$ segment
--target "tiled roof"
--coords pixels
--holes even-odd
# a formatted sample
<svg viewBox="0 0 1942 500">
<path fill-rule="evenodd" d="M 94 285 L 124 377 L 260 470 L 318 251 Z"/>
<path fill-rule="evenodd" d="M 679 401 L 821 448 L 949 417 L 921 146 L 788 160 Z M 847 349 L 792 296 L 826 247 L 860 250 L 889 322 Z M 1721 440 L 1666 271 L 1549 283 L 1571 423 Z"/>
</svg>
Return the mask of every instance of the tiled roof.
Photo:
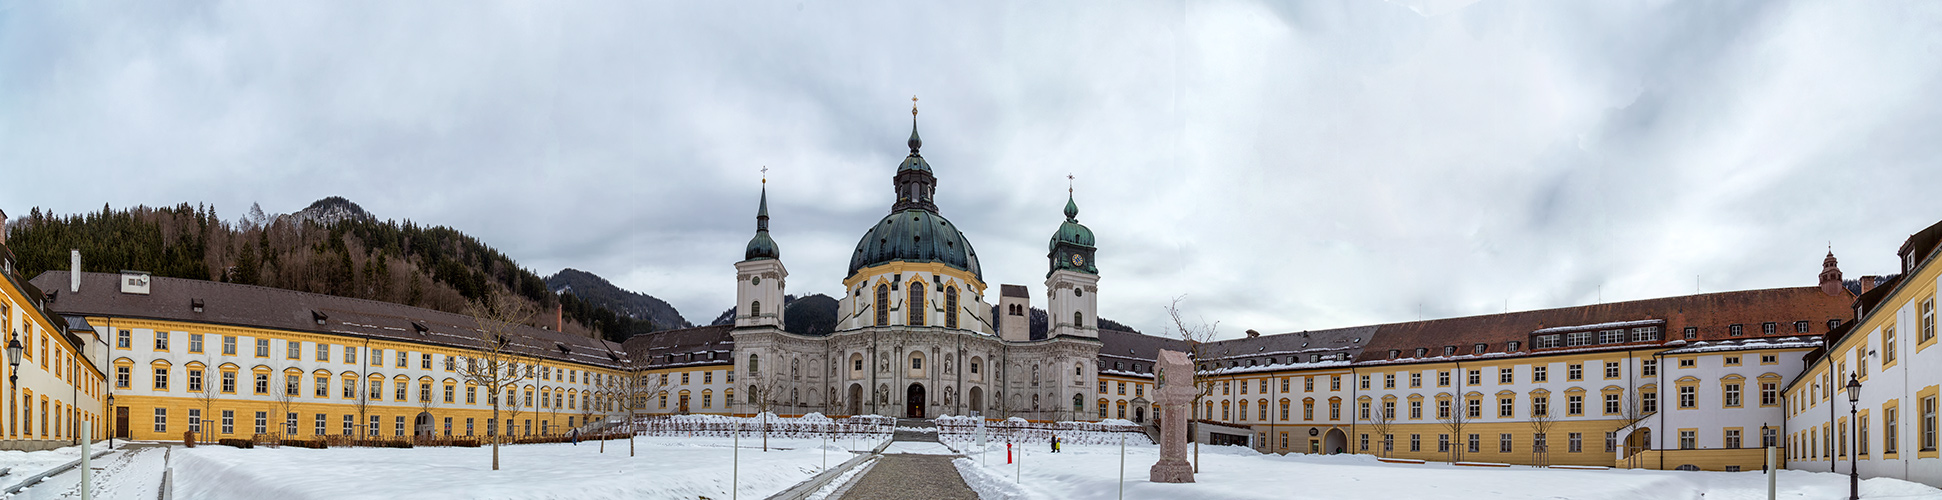
<svg viewBox="0 0 1942 500">
<path fill-rule="evenodd" d="M 636 335 L 621 343 L 629 359 L 634 360 L 634 368 L 663 368 L 696 365 L 729 364 L 733 362 L 734 341 L 730 333 L 733 325 L 717 325 L 684 329 L 659 331 Z"/>
<path fill-rule="evenodd" d="M 1793 322 L 1808 321 L 1808 336 L 1828 333 L 1828 319 L 1846 320 L 1852 315 L 1848 307 L 1853 297 L 1846 293 L 1830 296 L 1815 286 L 1712 293 L 1500 314 L 1378 325 L 1378 332 L 1357 360 L 1362 361 L 1388 360 L 1390 350 L 1400 350 L 1402 358 L 1412 358 L 1417 348 L 1427 348 L 1430 357 L 1441 356 L 1444 346 L 1456 346 L 1459 354 L 1471 354 L 1473 344 L 1485 344 L 1487 353 L 1505 353 L 1507 342 L 1520 341 L 1520 353 L 1531 353 L 1531 333 L 1548 328 L 1578 325 L 1589 330 L 1606 323 L 1664 320 L 1663 341 L 1683 340 L 1684 327 L 1697 327 L 1697 341 L 1730 340 L 1729 325 L 1742 324 L 1743 337 L 1760 337 L 1763 323 L 1777 322 L 1776 336 L 1798 336 Z"/>
<path fill-rule="evenodd" d="M 1098 333 L 1102 344 L 1098 354 L 1102 373 L 1139 376 L 1152 373 L 1158 350 L 1165 349 L 1188 352 L 1184 341 L 1176 339 L 1146 335 L 1134 332 L 1120 331 L 1101 328 Z M 1114 368 L 1114 362 L 1121 363 L 1119 368 Z"/>
<path fill-rule="evenodd" d="M 383 302 L 221 282 L 159 277 L 152 277 L 149 295 L 121 293 L 118 274 L 83 272 L 79 293 L 68 292 L 69 271 L 49 271 L 31 280 L 34 284 L 60 290 L 48 307 L 62 315 L 90 315 L 189 322 L 328 334 L 466 348 L 478 345 L 477 322 L 470 316 Z M 520 327 L 513 345 L 520 353 L 555 360 L 614 368 L 628 361 L 620 344 L 538 328 Z M 200 300 L 204 310 L 197 312 L 191 306 Z"/>
</svg>

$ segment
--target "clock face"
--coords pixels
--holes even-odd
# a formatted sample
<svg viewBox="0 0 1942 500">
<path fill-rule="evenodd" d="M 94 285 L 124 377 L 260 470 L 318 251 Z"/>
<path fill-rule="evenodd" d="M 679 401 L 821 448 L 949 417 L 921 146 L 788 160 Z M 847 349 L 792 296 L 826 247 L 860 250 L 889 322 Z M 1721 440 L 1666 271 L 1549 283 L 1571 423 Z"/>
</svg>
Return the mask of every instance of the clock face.
<svg viewBox="0 0 1942 500">
<path fill-rule="evenodd" d="M 760 285 L 761 279 L 759 276 L 756 276 L 751 279 L 753 285 Z"/>
<path fill-rule="evenodd" d="M 1072 263 L 1076 266 L 1084 266 L 1085 262 L 1084 256 L 1074 253 L 1076 254 L 1072 254 L 1070 259 Z"/>
</svg>

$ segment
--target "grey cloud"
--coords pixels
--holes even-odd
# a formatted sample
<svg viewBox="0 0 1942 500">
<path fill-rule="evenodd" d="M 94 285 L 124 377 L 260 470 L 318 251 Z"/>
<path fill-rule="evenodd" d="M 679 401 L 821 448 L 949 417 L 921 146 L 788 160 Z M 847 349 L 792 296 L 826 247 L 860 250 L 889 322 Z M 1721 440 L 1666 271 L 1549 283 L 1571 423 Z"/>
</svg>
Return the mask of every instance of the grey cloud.
<svg viewBox="0 0 1942 500">
<path fill-rule="evenodd" d="M 0 12 L 0 144 L 10 185 L 1 207 L 18 213 L 33 205 L 68 212 L 135 204 L 213 203 L 233 218 L 252 202 L 287 212 L 323 196 L 344 195 L 382 216 L 461 228 L 543 273 L 574 266 L 669 300 L 696 321 L 730 305 L 732 265 L 752 230 L 760 166 L 769 166 L 774 229 L 798 293 L 836 293 L 856 238 L 889 207 L 889 174 L 904 152 L 910 94 L 921 96 L 924 154 L 938 170 L 941 208 L 977 244 L 990 283 L 1042 283 L 1045 239 L 1058 225 L 1068 173 L 1075 175 L 1081 219 L 1100 235 L 1104 315 L 1159 334 L 1170 297 L 1232 332 L 1312 329 L 1730 289 L 1809 285 L 1830 240 L 1851 275 L 1889 272 L 1898 240 L 1937 219 L 1942 203 L 1919 188 L 1942 184 L 1942 109 L 1929 101 L 1942 73 L 1932 2 L 1855 5 L 1782 2 L 1640 3 L 1411 2 L 1407 4 L 1138 2 L 1107 4 L 968 3 L 924 5 L 798 1 L 715 4 L 592 2 L 552 5 L 444 3 L 18 4 Z"/>
</svg>

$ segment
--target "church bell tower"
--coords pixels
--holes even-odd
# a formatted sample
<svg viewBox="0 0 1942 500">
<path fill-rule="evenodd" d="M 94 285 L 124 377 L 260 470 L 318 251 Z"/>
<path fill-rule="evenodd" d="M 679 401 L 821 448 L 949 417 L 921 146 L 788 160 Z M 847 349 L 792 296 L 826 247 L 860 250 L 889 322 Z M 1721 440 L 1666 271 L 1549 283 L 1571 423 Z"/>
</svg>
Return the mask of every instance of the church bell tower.
<svg viewBox="0 0 1942 500">
<path fill-rule="evenodd" d="M 1050 329 L 1047 338 L 1063 336 L 1098 338 L 1096 299 L 1098 272 L 1094 259 L 1095 243 L 1092 232 L 1076 220 L 1078 208 L 1069 191 L 1068 202 L 1064 210 L 1066 218 L 1049 243 L 1049 271 L 1046 280 Z"/>
<path fill-rule="evenodd" d="M 779 329 L 783 327 L 783 306 L 787 272 L 780 259 L 780 250 L 769 234 L 766 195 L 766 180 L 765 178 L 757 218 L 757 231 L 746 247 L 744 260 L 736 263 L 738 285 L 735 324 L 736 329 L 747 328 L 770 327 Z"/>
</svg>

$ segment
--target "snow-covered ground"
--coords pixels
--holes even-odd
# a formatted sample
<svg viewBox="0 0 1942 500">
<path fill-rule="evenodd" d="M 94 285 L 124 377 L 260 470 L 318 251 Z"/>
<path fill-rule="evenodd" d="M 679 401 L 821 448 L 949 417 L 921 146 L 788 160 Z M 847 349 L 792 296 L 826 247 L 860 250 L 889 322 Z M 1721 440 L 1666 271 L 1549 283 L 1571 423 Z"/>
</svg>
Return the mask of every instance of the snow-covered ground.
<svg viewBox="0 0 1942 500">
<path fill-rule="evenodd" d="M 1334 499 L 1408 498 L 1483 499 L 1765 499 L 1767 478 L 1761 472 L 1709 472 L 1458 467 L 1446 464 L 1386 464 L 1364 455 L 1263 455 L 1246 448 L 1201 446 L 1201 471 L 1193 484 L 1160 484 L 1147 481 L 1149 467 L 1159 459 L 1157 445 L 1128 445 L 1125 449 L 1125 499 L 1279 499 L 1292 497 Z M 956 461 L 967 482 L 986 499 L 1116 499 L 1119 493 L 1120 447 L 1109 445 L 1068 445 L 1058 455 L 1038 446 L 1025 446 L 1022 464 L 1006 464 L 1004 443 L 995 443 L 984 452 Z M 1849 479 L 1844 475 L 1781 470 L 1778 480 L 1781 499 L 1819 499 L 1846 498 Z M 1862 481 L 1862 498 L 1942 499 L 1942 490 L 1901 480 L 1881 478 Z"/>
<path fill-rule="evenodd" d="M 17 451 L 0 451 L 0 468 L 12 468 L 6 475 L 0 477 L 1 487 L 13 485 L 20 480 L 51 468 L 80 458 L 80 447 L 76 445 L 50 450 L 29 452 Z M 97 452 L 109 449 L 106 442 L 94 442 L 91 450 Z"/>
<path fill-rule="evenodd" d="M 425 499 L 448 498 L 481 499 L 524 498 L 729 498 L 732 450 L 728 438 L 636 437 L 637 455 L 629 458 L 626 440 L 608 441 L 605 453 L 599 453 L 599 443 L 518 445 L 501 447 L 501 471 L 490 471 L 490 448 L 421 447 L 412 449 L 338 448 L 319 450 L 292 448 L 244 450 L 220 446 L 176 449 L 173 458 L 177 498 L 218 499 Z M 855 446 L 867 451 L 879 442 L 832 442 L 826 451 L 818 439 L 769 439 L 771 451 L 764 453 L 759 437 L 741 439 L 738 494 L 740 498 L 764 498 L 821 472 L 827 451 L 827 463 L 832 467 L 852 457 L 845 449 Z"/>
</svg>

